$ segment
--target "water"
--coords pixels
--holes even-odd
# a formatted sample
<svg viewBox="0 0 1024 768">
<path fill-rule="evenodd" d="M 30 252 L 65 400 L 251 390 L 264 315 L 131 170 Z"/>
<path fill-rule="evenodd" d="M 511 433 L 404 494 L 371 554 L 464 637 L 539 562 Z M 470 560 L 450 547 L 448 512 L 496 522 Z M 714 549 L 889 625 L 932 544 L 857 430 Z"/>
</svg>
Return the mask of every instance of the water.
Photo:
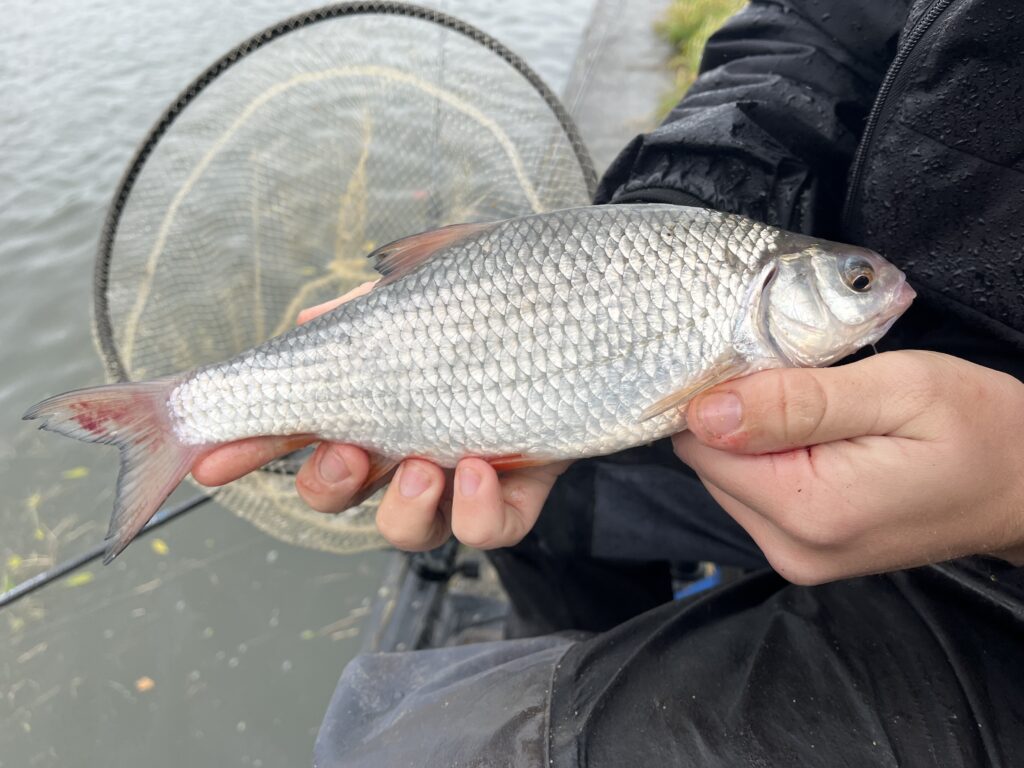
<svg viewBox="0 0 1024 768">
<path fill-rule="evenodd" d="M 380 582 L 387 553 L 337 557 L 278 543 L 211 503 L 136 545 L 111 567 L 93 566 L 0 613 L 0 766 L 135 765 L 293 766 L 309 764 L 314 733 L 340 670 L 360 645 L 359 627 Z M 163 109 L 195 75 L 241 39 L 311 5 L 287 0 L 207 3 L 189 0 L 174 3 L 59 0 L 42 5 L 21 1 L 7 6 L 0 32 L 0 293 L 6 310 L 0 317 L 0 525 L 0 578 L 3 589 L 94 544 L 104 536 L 112 501 L 117 454 L 41 433 L 18 419 L 26 407 L 46 395 L 104 380 L 90 336 L 93 255 L 108 202 L 136 146 Z M 463 1 L 434 4 L 485 29 L 525 57 L 557 93 L 563 89 L 593 1 L 501 3 Z"/>
</svg>

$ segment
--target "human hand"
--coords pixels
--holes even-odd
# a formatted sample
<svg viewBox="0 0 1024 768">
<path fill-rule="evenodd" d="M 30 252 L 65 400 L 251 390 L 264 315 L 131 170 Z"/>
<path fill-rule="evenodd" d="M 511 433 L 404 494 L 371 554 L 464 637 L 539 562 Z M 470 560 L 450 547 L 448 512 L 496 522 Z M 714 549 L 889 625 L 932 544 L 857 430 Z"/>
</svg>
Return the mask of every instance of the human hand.
<svg viewBox="0 0 1024 768">
<path fill-rule="evenodd" d="M 930 563 L 971 554 L 993 554 L 1024 565 L 1024 384 L 1011 376 L 949 356 L 929 352 L 903 351 L 883 354 L 848 365 L 826 369 L 789 369 L 766 371 L 723 384 L 693 400 L 687 411 L 689 430 L 673 438 L 677 455 L 697 472 L 712 495 L 752 536 L 775 569 L 792 583 L 811 584 Z"/>
<path fill-rule="evenodd" d="M 465 544 L 483 549 L 510 546 L 520 541 L 533 526 L 556 478 L 569 466 L 570 461 L 504 472 L 500 475 L 483 459 L 471 458 L 461 460 L 453 473 L 422 459 L 409 459 L 401 463 L 377 510 L 377 526 L 384 537 L 395 547 L 411 551 L 428 550 L 440 545 L 452 534 Z M 296 475 L 296 488 L 301 498 L 313 509 L 329 514 L 345 510 L 369 474 L 370 461 L 366 452 L 353 445 L 322 442 Z M 194 462 L 192 476 L 203 485 L 218 487 L 259 468 L 271 460 L 316 441 L 314 436 L 248 438 L 219 447 Z M 302 311 L 297 318 L 300 324 L 370 291 L 374 284 L 367 282 L 339 298 Z"/>
</svg>

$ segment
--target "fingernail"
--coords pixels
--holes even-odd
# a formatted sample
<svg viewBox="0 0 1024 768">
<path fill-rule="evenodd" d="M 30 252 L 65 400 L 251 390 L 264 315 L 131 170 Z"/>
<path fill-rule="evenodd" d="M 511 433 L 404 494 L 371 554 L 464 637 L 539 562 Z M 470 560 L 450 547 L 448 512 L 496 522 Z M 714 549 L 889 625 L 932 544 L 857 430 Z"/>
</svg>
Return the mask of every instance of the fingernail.
<svg viewBox="0 0 1024 768">
<path fill-rule="evenodd" d="M 399 481 L 399 488 L 401 495 L 407 498 L 415 498 L 424 492 L 430 486 L 430 479 L 427 474 L 413 464 L 407 464 L 402 466 Z"/>
<path fill-rule="evenodd" d="M 742 418 L 742 404 L 740 398 L 734 394 L 729 392 L 709 394 L 698 403 L 698 417 L 705 430 L 711 434 L 720 437 L 726 436 L 734 432 L 741 426 Z"/>
<path fill-rule="evenodd" d="M 459 482 L 460 494 L 465 497 L 469 497 L 473 496 L 479 487 L 481 480 L 481 476 L 473 470 L 468 468 L 461 468 L 459 471 Z"/>
<path fill-rule="evenodd" d="M 331 448 L 321 458 L 318 467 L 319 474 L 321 479 L 325 484 L 332 485 L 339 483 L 347 478 L 351 474 L 349 468 L 337 449 Z"/>
</svg>

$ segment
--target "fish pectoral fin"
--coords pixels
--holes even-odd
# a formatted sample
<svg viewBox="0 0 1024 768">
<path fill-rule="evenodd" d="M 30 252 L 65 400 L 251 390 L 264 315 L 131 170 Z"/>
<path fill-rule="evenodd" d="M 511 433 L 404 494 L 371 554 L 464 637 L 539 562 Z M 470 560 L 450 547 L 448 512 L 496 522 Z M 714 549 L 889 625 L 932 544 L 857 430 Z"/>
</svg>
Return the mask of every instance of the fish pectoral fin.
<svg viewBox="0 0 1024 768">
<path fill-rule="evenodd" d="M 750 370 L 750 364 L 736 353 L 730 353 L 718 359 L 711 367 L 710 371 L 687 383 L 681 388 L 662 398 L 645 409 L 640 416 L 640 422 L 649 420 L 666 412 L 673 408 L 679 408 L 686 404 L 702 392 L 718 384 L 742 375 Z"/>
<path fill-rule="evenodd" d="M 374 268 L 383 276 L 377 285 L 381 286 L 397 280 L 409 273 L 430 259 L 435 253 L 464 240 L 477 233 L 494 227 L 497 222 L 455 224 L 403 238 L 382 246 L 370 253 L 367 257 L 374 260 Z"/>
<path fill-rule="evenodd" d="M 372 496 L 379 490 L 391 482 L 398 467 L 399 461 L 369 451 L 370 464 L 368 475 L 362 486 L 358 489 L 349 502 L 349 508 L 357 506 Z"/>
</svg>

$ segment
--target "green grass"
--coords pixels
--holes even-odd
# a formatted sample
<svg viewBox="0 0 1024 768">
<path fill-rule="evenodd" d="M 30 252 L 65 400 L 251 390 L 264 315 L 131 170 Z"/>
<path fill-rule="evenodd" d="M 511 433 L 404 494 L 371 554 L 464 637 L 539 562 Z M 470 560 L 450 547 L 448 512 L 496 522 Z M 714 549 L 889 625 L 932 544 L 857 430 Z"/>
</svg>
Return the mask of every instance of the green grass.
<svg viewBox="0 0 1024 768">
<path fill-rule="evenodd" d="M 671 44 L 675 53 L 668 63 L 675 73 L 675 82 L 672 92 L 666 95 L 661 106 L 661 115 L 666 114 L 681 98 L 696 77 L 704 47 L 708 37 L 722 25 L 725 20 L 745 5 L 745 0 L 673 0 L 662 19 L 656 25 L 656 33 Z"/>
</svg>

